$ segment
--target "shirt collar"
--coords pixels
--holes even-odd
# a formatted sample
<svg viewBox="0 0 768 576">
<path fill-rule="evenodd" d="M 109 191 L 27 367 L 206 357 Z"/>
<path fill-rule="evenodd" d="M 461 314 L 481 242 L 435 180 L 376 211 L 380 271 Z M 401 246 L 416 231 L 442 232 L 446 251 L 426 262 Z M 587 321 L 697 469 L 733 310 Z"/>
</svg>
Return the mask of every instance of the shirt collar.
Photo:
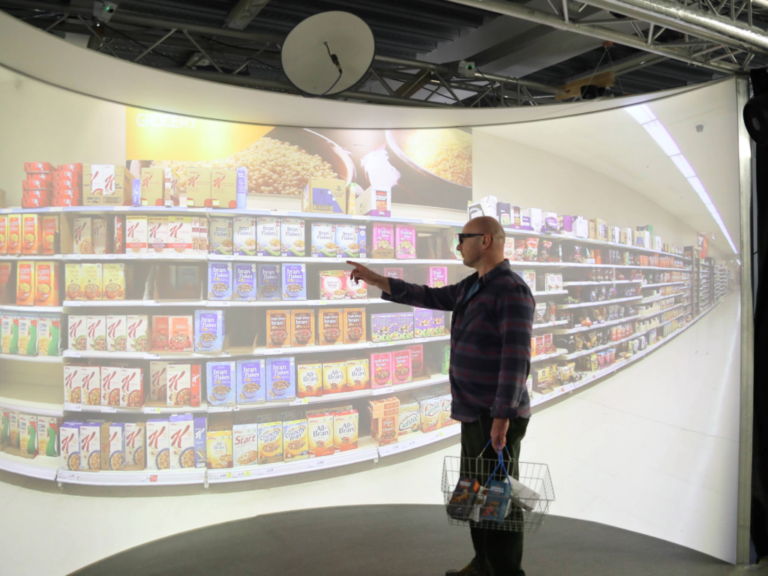
<svg viewBox="0 0 768 576">
<path fill-rule="evenodd" d="M 506 258 L 504 261 L 500 262 L 497 266 L 482 277 L 479 277 L 477 271 L 470 276 L 472 284 L 479 282 L 478 287 L 482 287 L 504 272 L 511 270 L 509 262 Z"/>
</svg>

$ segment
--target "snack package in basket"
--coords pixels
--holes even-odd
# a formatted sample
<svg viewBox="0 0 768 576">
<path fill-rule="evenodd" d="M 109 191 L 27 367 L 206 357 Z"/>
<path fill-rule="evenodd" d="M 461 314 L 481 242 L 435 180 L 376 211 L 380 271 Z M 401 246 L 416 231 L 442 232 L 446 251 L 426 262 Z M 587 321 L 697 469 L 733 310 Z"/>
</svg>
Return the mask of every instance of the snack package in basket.
<svg viewBox="0 0 768 576">
<path fill-rule="evenodd" d="M 480 485 L 477 480 L 467 477 L 460 478 L 447 506 L 447 511 L 448 515 L 457 520 L 467 520 L 470 516 L 478 493 L 480 489 Z"/>
<path fill-rule="evenodd" d="M 488 484 L 485 499 L 480 509 L 479 520 L 500 523 L 504 522 L 510 507 L 511 491 L 511 487 L 509 483 L 505 481 L 490 480 Z"/>
</svg>

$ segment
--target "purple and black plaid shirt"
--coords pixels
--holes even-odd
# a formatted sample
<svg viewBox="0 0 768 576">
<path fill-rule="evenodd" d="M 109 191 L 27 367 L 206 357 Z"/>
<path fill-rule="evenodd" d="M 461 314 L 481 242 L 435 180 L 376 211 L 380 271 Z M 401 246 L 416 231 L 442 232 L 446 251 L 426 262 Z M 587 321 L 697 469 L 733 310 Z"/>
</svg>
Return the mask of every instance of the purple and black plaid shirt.
<svg viewBox="0 0 768 576">
<path fill-rule="evenodd" d="M 397 279 L 390 279 L 391 294 L 383 294 L 384 300 L 425 308 L 452 311 L 451 336 L 450 378 L 452 395 L 452 419 L 464 422 L 476 421 L 481 410 L 490 409 L 493 418 L 529 418 L 531 413 L 526 381 L 530 370 L 531 352 L 531 339 L 535 302 L 529 287 L 511 269 L 506 259 L 480 279 L 476 273 L 454 285 L 438 288 L 431 288 L 408 283 Z"/>
</svg>

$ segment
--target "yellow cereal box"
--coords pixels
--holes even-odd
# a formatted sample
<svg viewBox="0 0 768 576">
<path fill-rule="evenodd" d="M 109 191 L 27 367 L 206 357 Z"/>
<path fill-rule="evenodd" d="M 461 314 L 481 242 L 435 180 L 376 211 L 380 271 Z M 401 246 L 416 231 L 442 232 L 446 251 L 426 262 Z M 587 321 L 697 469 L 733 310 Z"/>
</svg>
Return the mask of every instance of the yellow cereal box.
<svg viewBox="0 0 768 576">
<path fill-rule="evenodd" d="M 103 265 L 100 263 L 85 263 L 81 265 L 81 283 L 85 296 L 85 300 L 91 301 L 102 300 L 103 280 Z"/>
<path fill-rule="evenodd" d="M 17 263 L 17 293 L 16 304 L 22 306 L 33 306 L 35 303 L 35 279 L 34 262 L 30 261 L 21 261 Z"/>
<path fill-rule="evenodd" d="M 358 412 L 353 409 L 334 413 L 334 445 L 337 450 L 342 451 L 346 451 L 358 448 Z"/>
<path fill-rule="evenodd" d="M 297 367 L 297 394 L 299 398 L 321 396 L 323 395 L 322 378 L 322 364 L 299 364 Z"/>
<path fill-rule="evenodd" d="M 345 391 L 358 391 L 370 388 L 370 378 L 369 359 L 360 359 L 358 360 L 347 360 L 347 376 L 345 386 Z"/>
<path fill-rule="evenodd" d="M 307 430 L 307 419 L 299 419 L 297 420 L 287 421 L 283 423 L 284 449 L 284 459 L 286 462 L 309 458 L 309 452 Z"/>
<path fill-rule="evenodd" d="M 42 218 L 41 228 L 42 234 L 42 254 L 51 255 L 56 253 L 57 241 L 59 233 L 59 217 L 55 215 L 44 215 Z"/>
<path fill-rule="evenodd" d="M 8 250 L 8 215 L 2 214 L 0 217 L 0 254 L 7 254 Z"/>
<path fill-rule="evenodd" d="M 27 254 L 31 255 L 40 253 L 40 217 L 36 214 L 22 214 L 22 254 Z"/>
<path fill-rule="evenodd" d="M 81 264 L 69 264 L 65 264 L 65 280 L 66 300 L 79 301 L 85 300 L 85 288 L 84 277 L 83 279 Z"/>
<path fill-rule="evenodd" d="M 345 389 L 347 372 L 347 361 L 331 362 L 323 364 L 323 394 L 331 394 L 340 393 Z"/>
<path fill-rule="evenodd" d="M 60 306 L 59 287 L 60 282 L 59 273 L 59 263 L 55 262 L 35 262 L 35 283 L 36 289 L 35 306 Z"/>
<path fill-rule="evenodd" d="M 11 255 L 17 254 L 21 254 L 22 246 L 21 237 L 22 233 L 21 214 L 10 214 L 8 217 L 7 242 L 7 253 Z"/>
<path fill-rule="evenodd" d="M 125 300 L 125 265 L 122 263 L 105 263 L 103 266 L 103 296 L 105 300 Z"/>
<path fill-rule="evenodd" d="M 210 469 L 233 468 L 232 434 L 232 430 L 224 430 L 210 431 L 207 432 L 207 467 Z"/>
</svg>

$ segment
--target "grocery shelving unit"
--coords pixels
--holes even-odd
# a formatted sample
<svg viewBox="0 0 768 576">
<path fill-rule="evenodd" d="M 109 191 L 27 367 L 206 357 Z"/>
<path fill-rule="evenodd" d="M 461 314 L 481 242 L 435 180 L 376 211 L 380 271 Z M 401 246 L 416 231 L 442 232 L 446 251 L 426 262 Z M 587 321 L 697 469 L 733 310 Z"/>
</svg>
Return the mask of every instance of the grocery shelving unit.
<svg viewBox="0 0 768 576">
<path fill-rule="evenodd" d="M 568 361 L 630 342 L 644 335 L 682 326 L 644 349 L 599 371 L 586 373 L 579 381 L 565 384 L 545 395 L 534 393 L 532 404 L 539 407 L 551 400 L 607 376 L 649 354 L 691 325 L 685 322 L 699 272 L 697 258 L 597 240 L 507 228 L 507 234 L 515 238 L 542 237 L 563 244 L 576 243 L 598 249 L 610 248 L 635 255 L 663 258 L 674 267 L 623 263 L 510 261 L 515 272 L 531 269 L 541 275 L 551 271 L 566 276 L 561 290 L 533 290 L 535 299 L 554 306 L 558 314 L 579 312 L 603 306 L 646 306 L 667 305 L 643 314 L 637 313 L 597 324 L 568 326 L 570 320 L 552 320 L 534 325 L 534 334 L 574 335 L 639 321 L 651 322 L 642 331 L 588 350 L 573 351 L 558 347 L 554 353 L 532 357 L 534 368 Z M 404 436 L 398 443 L 377 447 L 371 438 L 361 434 L 358 449 L 325 457 L 278 464 L 217 470 L 194 469 L 129 472 L 77 472 L 61 469 L 58 459 L 42 457 L 28 460 L 0 452 L 0 469 L 59 482 L 92 485 L 139 485 L 203 484 L 262 479 L 370 461 L 421 447 L 458 435 L 461 426 L 456 426 Z M 289 401 L 222 406 L 176 407 L 149 405 L 136 409 L 33 402 L 0 397 L 0 406 L 32 414 L 90 418 L 182 413 L 205 414 L 299 408 L 334 402 L 355 402 L 374 397 L 415 391 L 449 383 L 447 375 L 432 372 L 432 377 L 407 384 Z M 0 361 L 43 362 L 61 366 L 70 362 L 108 360 L 141 362 L 151 360 L 187 360 L 195 362 L 226 358 L 285 356 L 317 354 L 319 359 L 329 352 L 366 351 L 418 344 L 448 343 L 449 335 L 389 342 L 291 348 L 258 348 L 246 353 L 203 354 L 115 353 L 66 351 L 59 357 L 0 356 Z M 337 214 L 317 214 L 280 210 L 222 210 L 151 207 L 82 207 L 27 210 L 5 208 L 4 213 L 60 213 L 64 217 L 94 214 L 194 215 L 295 217 L 310 221 L 328 221 L 367 224 L 378 222 L 415 225 L 419 231 L 439 231 L 463 226 L 464 222 L 438 219 L 384 218 Z M 235 308 L 310 308 L 391 305 L 379 297 L 353 300 L 322 300 L 253 302 L 194 300 L 63 301 L 61 306 L 45 308 L 44 312 L 106 314 L 138 307 L 143 315 L 164 309 Z M 62 262 L 126 262 L 141 261 L 201 264 L 208 262 L 231 262 L 304 263 L 311 266 L 341 266 L 347 258 L 287 258 L 198 254 L 112 254 L 96 255 L 62 254 L 50 256 L 0 256 L 0 261 L 51 260 Z M 381 259 L 366 257 L 354 261 L 375 266 L 448 266 L 454 278 L 463 274 L 462 261 L 452 258 Z M 570 297 L 575 288 L 616 287 L 635 290 L 636 295 L 591 302 L 573 302 Z M 580 274 L 600 270 L 601 280 L 566 279 L 569 274 Z M 30 308 L 0 304 L 0 312 L 19 313 Z M 655 275 L 671 275 L 675 278 L 657 280 Z"/>
<path fill-rule="evenodd" d="M 714 280 L 715 304 L 719 303 L 727 294 L 729 292 L 730 282 L 730 272 L 727 266 L 723 265 L 715 265 L 714 270 Z"/>
</svg>

